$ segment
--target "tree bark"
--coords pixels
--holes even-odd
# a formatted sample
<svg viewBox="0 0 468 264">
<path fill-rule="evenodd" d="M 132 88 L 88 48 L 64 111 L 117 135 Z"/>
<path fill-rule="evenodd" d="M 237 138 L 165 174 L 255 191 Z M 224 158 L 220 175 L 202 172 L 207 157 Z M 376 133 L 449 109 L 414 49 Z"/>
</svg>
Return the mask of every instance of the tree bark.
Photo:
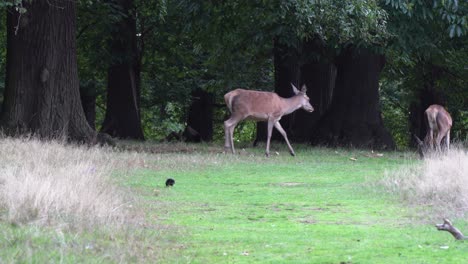
<svg viewBox="0 0 468 264">
<path fill-rule="evenodd" d="M 337 70 L 337 79 L 334 94 L 330 108 L 317 124 L 311 138 L 312 143 L 336 146 L 344 146 L 359 147 L 381 149 L 395 149 L 395 144 L 392 137 L 384 127 L 380 111 L 378 86 L 379 75 L 383 68 L 385 63 L 385 59 L 383 55 L 377 55 L 366 49 L 347 48 L 336 60 Z"/>
<path fill-rule="evenodd" d="M 456 240 L 468 240 L 468 237 L 464 235 L 463 234 L 462 232 L 452 225 L 451 221 L 447 219 L 444 219 L 444 222 L 441 224 L 436 224 L 436 228 L 440 231 L 446 231 L 450 233 Z"/>
<path fill-rule="evenodd" d="M 446 102 L 444 94 L 440 91 L 436 89 L 436 80 L 439 75 L 438 69 L 430 64 L 425 64 L 424 62 L 420 62 L 422 71 L 428 67 L 430 68 L 427 74 L 423 74 L 424 83 L 422 88 L 420 88 L 415 97 L 415 100 L 411 102 L 409 112 L 409 127 L 411 135 L 417 135 L 420 139 L 424 139 L 426 135 L 427 131 L 427 124 L 425 120 L 424 112 L 430 105 L 435 104 L 445 106 Z M 414 147 L 418 147 L 418 145 L 413 139 L 413 137 L 410 137 L 410 146 Z"/>
<path fill-rule="evenodd" d="M 87 86 L 85 87 L 80 87 L 80 97 L 85 116 L 88 123 L 93 130 L 95 130 L 96 112 L 96 92 L 95 87 Z"/>
<path fill-rule="evenodd" d="M 140 105 L 140 62 L 139 53 L 137 48 L 136 21 L 133 13 L 134 7 L 132 0 L 114 0 L 113 2 L 119 7 L 121 11 L 126 13 L 126 16 L 122 16 L 112 27 L 115 31 L 111 32 L 110 49 L 112 60 L 108 70 L 107 105 L 105 117 L 101 131 L 114 137 L 144 140 L 143 130 L 141 126 Z"/>
<path fill-rule="evenodd" d="M 187 128 L 185 132 L 185 136 L 187 141 L 197 142 L 202 141 L 211 141 L 213 136 L 213 108 L 214 100 L 213 95 L 204 91 L 199 89 L 200 90 L 195 90 L 192 94 L 192 103 L 189 109 L 188 117 L 187 122 Z M 194 130 L 197 133 L 192 132 L 191 134 L 189 128 Z"/>
<path fill-rule="evenodd" d="M 300 83 L 308 85 L 308 94 L 311 103 L 314 108 L 314 112 L 312 114 L 300 110 L 293 113 L 289 116 L 289 129 L 292 133 L 294 135 L 293 140 L 297 142 L 310 142 L 310 136 L 315 125 L 320 119 L 320 118 L 329 108 L 331 101 L 336 78 L 336 67 L 330 63 L 322 63 L 319 62 L 315 63 L 308 63 L 302 66 L 300 72 L 301 72 Z M 282 87 L 284 90 L 286 83 Z"/>
<path fill-rule="evenodd" d="M 317 39 L 300 44 L 297 50 L 275 41 L 274 46 L 275 84 L 275 92 L 282 97 L 291 97 L 293 94 L 291 83 L 300 88 L 305 83 L 308 89 L 307 93 L 310 98 L 310 101 L 315 110 L 312 114 L 299 110 L 281 119 L 280 123 L 287 133 L 288 137 L 291 141 L 302 142 L 309 142 L 312 131 L 315 124 L 326 111 L 330 105 L 336 78 L 336 67 L 331 63 L 325 60 L 323 55 L 323 43 Z M 257 125 L 257 134 L 256 141 L 266 141 L 266 123 L 260 121 Z M 276 140 L 282 140 L 282 136 L 276 131 L 274 131 L 272 138 Z"/>
<path fill-rule="evenodd" d="M 1 117 L 1 126 L 5 133 L 12 135 L 30 133 L 43 138 L 65 137 L 71 140 L 88 141 L 95 139 L 95 133 L 86 121 L 80 99 L 76 52 L 75 32 L 76 28 L 76 5 L 75 1 L 57 0 L 53 5 L 45 1 L 38 1 L 24 2 L 23 4 L 28 12 L 21 15 L 14 9 L 10 9 L 7 15 L 7 55 L 6 86 Z"/>
</svg>

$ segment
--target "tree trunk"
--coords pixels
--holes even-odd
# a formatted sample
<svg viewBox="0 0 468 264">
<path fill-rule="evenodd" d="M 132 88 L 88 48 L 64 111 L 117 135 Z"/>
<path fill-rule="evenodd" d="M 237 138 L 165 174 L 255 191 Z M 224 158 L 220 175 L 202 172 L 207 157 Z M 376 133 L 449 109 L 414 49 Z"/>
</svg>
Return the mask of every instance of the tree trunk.
<svg viewBox="0 0 468 264">
<path fill-rule="evenodd" d="M 107 105 L 105 117 L 101 131 L 114 137 L 144 140 L 143 130 L 141 126 L 140 105 L 140 60 L 137 49 L 136 22 L 133 12 L 134 8 L 132 0 L 114 0 L 113 2 L 119 7 L 122 12 L 126 12 L 126 16 L 121 16 L 119 20 L 112 26 L 113 32 L 111 32 L 110 49 L 112 60 L 108 70 Z"/>
<path fill-rule="evenodd" d="M 378 87 L 379 75 L 382 70 L 385 63 L 385 58 L 381 55 L 374 54 L 368 50 L 360 49 L 348 48 L 337 59 L 337 77 L 335 90 L 330 108 L 317 124 L 315 129 L 312 133 L 312 142 L 315 144 L 322 144 L 336 146 L 345 146 L 360 147 L 380 149 L 395 149 L 395 144 L 391 136 L 384 127 L 380 112 Z"/>
<path fill-rule="evenodd" d="M 297 142 L 310 142 L 310 136 L 315 125 L 329 107 L 331 102 L 333 91 L 335 86 L 336 74 L 337 73 L 336 68 L 333 64 L 329 63 L 308 63 L 302 66 L 300 70 L 301 74 L 300 83 L 307 85 L 308 91 L 307 93 L 310 98 L 310 101 L 315 110 L 312 114 L 301 110 L 296 111 L 289 116 L 289 129 L 294 137 L 291 138 Z M 285 84 L 281 87 L 284 89 L 288 87 Z"/>
<path fill-rule="evenodd" d="M 312 114 L 301 110 L 296 111 L 289 115 L 282 118 L 280 122 L 287 133 L 290 141 L 303 142 L 309 142 L 313 127 L 318 120 L 323 115 L 330 105 L 336 78 L 336 67 L 323 59 L 323 45 L 319 40 L 315 39 L 301 44 L 297 51 L 293 48 L 282 45 L 276 40 L 274 46 L 275 82 L 275 92 L 279 95 L 286 98 L 294 95 L 291 86 L 291 82 L 299 88 L 304 84 L 308 87 L 307 93 L 310 98 L 310 101 L 315 110 Z M 257 134 L 256 141 L 266 141 L 266 123 L 260 121 L 257 125 Z M 282 137 L 275 129 L 272 138 L 276 140 L 282 140 Z"/>
<path fill-rule="evenodd" d="M 202 141 L 211 141 L 213 136 L 213 108 L 214 100 L 213 95 L 204 91 L 199 89 L 200 90 L 195 90 L 192 94 L 192 103 L 190 107 L 187 122 L 187 128 L 184 134 L 185 134 L 187 141 L 191 141 L 195 142 Z M 190 129 L 194 130 L 191 133 Z"/>
<path fill-rule="evenodd" d="M 423 78 L 424 82 L 423 87 L 418 91 L 414 101 L 411 102 L 409 112 L 409 123 L 410 127 L 409 127 L 411 135 L 417 135 L 421 139 L 425 138 L 427 131 L 427 126 L 424 113 L 429 106 L 433 104 L 438 104 L 444 106 L 446 105 L 446 102 L 444 94 L 436 89 L 436 80 L 438 76 L 437 68 L 429 64 L 424 65 L 424 62 L 420 62 L 422 71 L 427 68 L 425 67 L 429 67 L 429 71 L 427 74 L 423 74 Z M 419 146 L 414 140 L 412 136 L 410 138 L 410 146 L 415 147 Z"/>
<path fill-rule="evenodd" d="M 96 112 L 96 94 L 95 87 L 90 86 L 86 86 L 84 87 L 80 87 L 80 96 L 82 105 L 86 119 L 91 128 L 95 130 Z"/>
<path fill-rule="evenodd" d="M 71 140 L 87 141 L 94 140 L 95 133 L 86 121 L 80 99 L 76 52 L 75 32 L 76 28 L 76 2 L 62 0 L 51 4 L 46 1 L 34 1 L 22 3 L 28 12 L 21 15 L 13 9 L 8 10 L 7 21 L 7 60 L 5 97 L 1 118 L 1 126 L 6 134 L 15 135 L 29 133 L 45 138 L 66 137 Z"/>
</svg>

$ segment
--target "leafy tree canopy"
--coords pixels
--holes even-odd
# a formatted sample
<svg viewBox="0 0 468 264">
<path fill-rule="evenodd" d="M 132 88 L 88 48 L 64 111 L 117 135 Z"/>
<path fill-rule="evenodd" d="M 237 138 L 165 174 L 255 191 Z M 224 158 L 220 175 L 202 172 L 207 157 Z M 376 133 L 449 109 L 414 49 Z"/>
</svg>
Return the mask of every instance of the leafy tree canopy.
<svg viewBox="0 0 468 264">
<path fill-rule="evenodd" d="M 456 0 L 408 0 L 404 1 L 400 0 L 385 0 L 385 4 L 391 7 L 406 16 L 412 18 L 417 21 L 434 21 L 445 25 L 446 30 L 451 38 L 456 37 L 461 37 L 468 34 L 468 2 L 463 0 L 462 1 Z"/>
<path fill-rule="evenodd" d="M 349 1 L 331 0 L 291 0 L 287 1 L 263 0 L 248 1 L 243 0 L 235 1 L 182 1 L 183 10 L 189 15 L 185 18 L 186 32 L 193 32 L 197 43 L 203 47 L 213 51 L 211 59 L 225 63 L 246 51 L 256 54 L 264 52 L 271 47 L 273 39 L 279 39 L 283 44 L 298 48 L 302 42 L 311 39 L 320 39 L 327 47 L 338 51 L 347 44 L 380 46 L 384 45 L 389 35 L 386 26 L 388 18 L 387 12 L 375 1 L 369 1 L 353 0 Z"/>
</svg>

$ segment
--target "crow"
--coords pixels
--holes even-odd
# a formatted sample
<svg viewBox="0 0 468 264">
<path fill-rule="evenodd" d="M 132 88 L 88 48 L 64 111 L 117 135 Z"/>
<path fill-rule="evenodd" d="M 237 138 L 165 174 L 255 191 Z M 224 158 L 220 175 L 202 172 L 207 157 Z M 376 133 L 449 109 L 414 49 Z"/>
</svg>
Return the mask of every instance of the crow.
<svg viewBox="0 0 468 264">
<path fill-rule="evenodd" d="M 170 187 L 174 185 L 175 184 L 175 180 L 171 178 L 168 178 L 165 183 L 166 187 Z"/>
</svg>

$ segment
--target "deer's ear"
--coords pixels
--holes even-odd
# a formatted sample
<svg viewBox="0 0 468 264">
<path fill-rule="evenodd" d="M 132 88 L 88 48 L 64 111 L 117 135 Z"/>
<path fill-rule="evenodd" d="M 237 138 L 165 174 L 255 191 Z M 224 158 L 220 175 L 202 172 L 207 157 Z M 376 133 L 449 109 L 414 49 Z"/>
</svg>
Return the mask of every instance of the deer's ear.
<svg viewBox="0 0 468 264">
<path fill-rule="evenodd" d="M 296 96 L 299 92 L 299 90 L 294 86 L 295 85 L 291 83 L 292 88 L 295 95 L 296 93 Z"/>
<path fill-rule="evenodd" d="M 304 84 L 301 89 L 301 93 L 302 92 L 305 94 L 307 92 L 307 88 L 305 84 Z"/>
</svg>

